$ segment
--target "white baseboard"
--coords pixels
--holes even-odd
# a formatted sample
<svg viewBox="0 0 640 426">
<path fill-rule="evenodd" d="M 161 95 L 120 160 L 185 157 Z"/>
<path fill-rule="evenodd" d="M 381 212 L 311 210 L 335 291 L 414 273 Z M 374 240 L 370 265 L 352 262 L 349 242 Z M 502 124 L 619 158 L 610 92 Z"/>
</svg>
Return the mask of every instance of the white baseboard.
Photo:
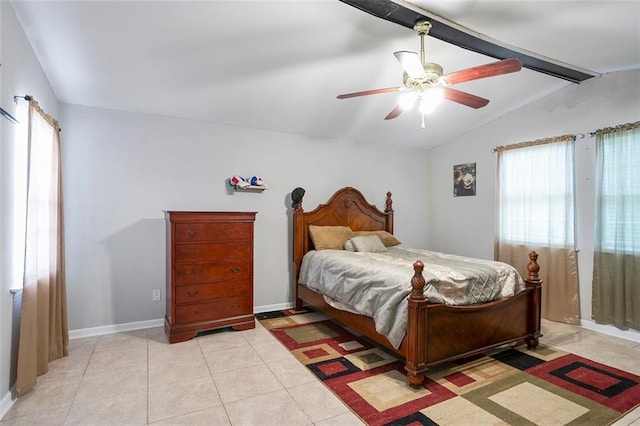
<svg viewBox="0 0 640 426">
<path fill-rule="evenodd" d="M 259 313 L 275 311 L 280 310 L 291 309 L 295 306 L 290 302 L 288 303 L 269 305 L 258 306 L 254 307 L 254 313 Z"/>
<path fill-rule="evenodd" d="M 88 328 L 72 330 L 68 331 L 70 339 L 103 335 L 142 329 L 161 327 L 164 325 L 164 318 L 159 319 L 110 325 Z M 604 334 L 640 343 L 640 333 L 633 330 L 622 330 L 610 325 L 602 325 L 590 320 L 581 319 L 581 327 Z M 268 312 L 293 308 L 294 304 L 290 302 L 287 303 L 257 306 L 254 307 L 254 313 Z"/>
<path fill-rule="evenodd" d="M 15 398 L 13 398 L 14 390 L 13 386 L 4 396 L 0 401 L 0 419 L 1 421 L 8 412 L 13 405 L 15 401 Z"/>
<path fill-rule="evenodd" d="M 628 330 L 622 330 L 616 327 L 611 325 L 607 325 L 599 324 L 591 320 L 581 319 L 581 327 L 600 333 L 636 342 L 640 343 L 640 332 L 635 331 L 630 329 Z"/>
<path fill-rule="evenodd" d="M 104 335 L 149 328 L 160 327 L 164 326 L 164 318 L 159 319 L 125 323 L 101 326 L 81 329 L 71 330 L 69 332 L 69 338 L 74 339 L 87 337 Z"/>
<path fill-rule="evenodd" d="M 69 338 L 73 339 L 111 334 L 135 330 L 151 328 L 164 326 L 164 318 L 159 319 L 126 323 L 71 330 L 69 332 Z M 294 306 L 293 303 L 284 303 L 282 304 L 266 305 L 254 307 L 254 313 L 259 313 L 279 310 L 290 309 Z"/>
</svg>

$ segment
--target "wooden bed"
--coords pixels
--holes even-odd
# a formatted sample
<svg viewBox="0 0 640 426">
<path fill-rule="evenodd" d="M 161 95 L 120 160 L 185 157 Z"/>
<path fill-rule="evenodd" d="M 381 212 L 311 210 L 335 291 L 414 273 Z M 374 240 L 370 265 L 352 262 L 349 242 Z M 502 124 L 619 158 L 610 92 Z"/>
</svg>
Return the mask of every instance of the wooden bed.
<svg viewBox="0 0 640 426">
<path fill-rule="evenodd" d="M 537 253 L 529 253 L 528 275 L 525 279 L 526 288 L 516 295 L 486 303 L 464 306 L 448 306 L 430 303 L 423 294 L 425 283 L 422 273 L 424 266 L 419 259 L 414 264 L 414 275 L 411 280 L 412 290 L 408 300 L 408 312 L 407 333 L 398 349 L 394 349 L 386 337 L 376 332 L 373 320 L 369 317 L 334 308 L 325 302 L 322 295 L 298 284 L 302 259 L 306 252 L 314 249 L 308 230 L 310 225 L 347 225 L 354 231 L 384 230 L 393 234 L 393 214 L 391 192 L 387 193 L 385 212 L 370 204 L 356 188 L 346 187 L 337 191 L 326 204 L 322 204 L 310 212 L 304 212 L 301 199 L 294 208 L 293 219 L 293 242 L 295 307 L 299 309 L 306 303 L 363 334 L 400 355 L 404 358 L 409 384 L 414 387 L 422 386 L 425 372 L 434 365 L 479 353 L 502 345 L 526 343 L 529 349 L 537 347 L 540 334 L 541 282 L 538 277 Z"/>
</svg>

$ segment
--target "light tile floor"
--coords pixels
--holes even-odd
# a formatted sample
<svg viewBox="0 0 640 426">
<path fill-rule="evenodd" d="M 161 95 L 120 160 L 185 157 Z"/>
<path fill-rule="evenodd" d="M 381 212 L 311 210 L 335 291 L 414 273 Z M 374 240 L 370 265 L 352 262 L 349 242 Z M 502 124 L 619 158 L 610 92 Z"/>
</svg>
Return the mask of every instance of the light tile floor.
<svg viewBox="0 0 640 426">
<path fill-rule="evenodd" d="M 17 425 L 320 425 L 362 425 L 361 421 L 328 390 L 257 322 L 256 329 L 241 332 L 227 331 L 203 335 L 184 343 L 169 345 L 161 328 L 71 340 L 69 356 L 51 363 L 49 373 L 40 377 L 34 390 L 17 400 L 1 422 L 0 426 Z M 544 343 L 640 375 L 640 344 L 600 334 L 574 326 L 543 321 Z M 614 425 L 640 425 L 640 407 L 635 409 Z"/>
</svg>

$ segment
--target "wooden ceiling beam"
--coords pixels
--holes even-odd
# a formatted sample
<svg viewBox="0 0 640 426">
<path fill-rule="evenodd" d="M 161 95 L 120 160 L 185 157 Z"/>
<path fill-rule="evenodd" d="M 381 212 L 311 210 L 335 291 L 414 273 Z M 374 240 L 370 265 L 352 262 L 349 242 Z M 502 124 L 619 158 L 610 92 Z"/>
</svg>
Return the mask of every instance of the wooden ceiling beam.
<svg viewBox="0 0 640 426">
<path fill-rule="evenodd" d="M 429 35 L 446 42 L 468 50 L 498 59 L 517 58 L 522 62 L 524 67 L 539 72 L 576 83 L 601 75 L 598 73 L 583 69 L 513 47 L 462 27 L 441 17 L 431 14 L 403 1 L 379 0 L 339 0 L 342 2 L 377 17 L 403 26 L 412 29 L 417 22 L 428 20 L 432 25 Z"/>
</svg>

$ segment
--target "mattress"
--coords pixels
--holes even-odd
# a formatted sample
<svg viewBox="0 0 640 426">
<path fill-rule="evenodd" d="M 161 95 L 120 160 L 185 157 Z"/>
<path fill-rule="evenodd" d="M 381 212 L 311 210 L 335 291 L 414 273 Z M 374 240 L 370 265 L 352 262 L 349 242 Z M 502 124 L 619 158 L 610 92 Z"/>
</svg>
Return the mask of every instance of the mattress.
<svg viewBox="0 0 640 426">
<path fill-rule="evenodd" d="M 425 265 L 423 273 L 426 283 L 424 294 L 430 302 L 454 306 L 482 303 L 514 295 L 524 289 L 524 282 L 515 269 L 510 265 L 503 263 L 399 246 L 394 246 L 381 253 L 353 252 L 345 250 L 313 250 L 304 255 L 298 283 L 326 296 L 327 300 L 335 306 L 373 318 L 377 332 L 385 336 L 395 348 L 399 347 L 406 332 L 407 314 L 407 299 L 411 291 L 411 279 L 414 273 L 413 263 L 420 259 Z"/>
</svg>

